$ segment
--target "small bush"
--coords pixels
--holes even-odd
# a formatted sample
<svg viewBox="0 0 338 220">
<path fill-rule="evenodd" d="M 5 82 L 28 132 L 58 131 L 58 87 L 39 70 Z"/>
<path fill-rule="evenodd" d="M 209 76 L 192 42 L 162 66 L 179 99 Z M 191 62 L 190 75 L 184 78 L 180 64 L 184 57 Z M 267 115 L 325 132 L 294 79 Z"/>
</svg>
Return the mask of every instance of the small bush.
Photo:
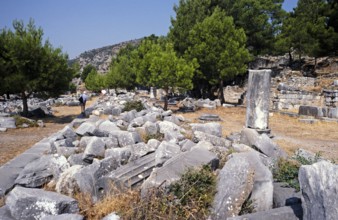
<svg viewBox="0 0 338 220">
<path fill-rule="evenodd" d="M 113 212 L 120 216 L 123 219 L 206 219 L 209 215 L 209 209 L 213 200 L 216 186 L 216 177 L 211 170 L 209 166 L 206 166 L 198 170 L 190 170 L 182 176 L 180 180 L 173 184 L 168 189 L 157 188 L 150 192 L 147 197 L 141 198 L 139 190 L 126 190 L 122 192 L 115 188 L 102 200 L 94 204 L 89 194 L 77 193 L 74 197 L 79 202 L 80 212 L 86 219 L 95 220 L 101 219 L 105 216 Z"/>
<path fill-rule="evenodd" d="M 23 124 L 27 124 L 30 127 L 38 127 L 38 125 L 36 121 L 35 120 L 31 120 L 27 118 L 22 117 L 17 115 L 14 116 L 16 126 L 19 127 L 23 126 Z"/>
<path fill-rule="evenodd" d="M 300 189 L 298 178 L 298 175 L 299 169 L 301 165 L 299 162 L 291 160 L 281 159 L 280 159 L 277 164 L 277 166 L 273 171 L 274 178 L 279 182 L 284 182 L 288 184 L 288 186 L 295 188 L 298 192 Z"/>
<path fill-rule="evenodd" d="M 252 200 L 250 200 L 249 197 L 242 205 L 240 213 L 239 211 L 239 216 L 247 214 L 255 212 L 254 211 L 254 206 Z"/>
<path fill-rule="evenodd" d="M 164 137 L 164 134 L 157 132 L 159 133 L 157 133 L 153 135 L 145 135 L 144 140 L 145 144 L 146 143 L 151 139 L 155 139 L 159 141 L 163 141 Z"/>
<path fill-rule="evenodd" d="M 141 101 L 129 101 L 131 102 L 127 102 L 125 105 L 125 106 L 122 111 L 130 111 L 134 109 L 138 112 L 144 109 L 144 107 Z"/>
</svg>

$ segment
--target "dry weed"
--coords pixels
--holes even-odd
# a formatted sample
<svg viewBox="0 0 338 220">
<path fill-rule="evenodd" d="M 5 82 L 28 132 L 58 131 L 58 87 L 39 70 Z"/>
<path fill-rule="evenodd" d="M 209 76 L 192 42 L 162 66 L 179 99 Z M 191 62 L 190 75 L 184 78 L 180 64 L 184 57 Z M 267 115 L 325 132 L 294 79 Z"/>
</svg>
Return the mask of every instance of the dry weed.
<svg viewBox="0 0 338 220">
<path fill-rule="evenodd" d="M 0 197 L 0 207 L 3 207 L 5 204 L 5 197 Z"/>
</svg>

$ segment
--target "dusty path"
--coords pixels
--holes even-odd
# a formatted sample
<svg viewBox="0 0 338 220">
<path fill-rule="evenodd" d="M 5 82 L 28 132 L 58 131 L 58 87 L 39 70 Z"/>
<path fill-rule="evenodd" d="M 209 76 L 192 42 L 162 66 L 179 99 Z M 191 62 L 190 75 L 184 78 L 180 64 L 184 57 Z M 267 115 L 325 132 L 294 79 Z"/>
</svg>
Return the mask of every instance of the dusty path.
<svg viewBox="0 0 338 220">
<path fill-rule="evenodd" d="M 298 122 L 298 118 L 291 118 L 288 116 L 277 114 L 273 114 L 270 118 L 270 125 L 274 139 L 283 149 L 291 155 L 296 149 L 301 148 L 307 149 L 315 153 L 319 153 L 326 158 L 338 162 L 338 123 L 328 122 L 319 122 L 315 124 L 306 124 Z M 63 107 L 54 107 L 55 117 L 51 118 L 45 119 L 46 127 L 42 128 L 37 128 L 15 129 L 0 133 L 0 166 L 24 151 L 42 139 L 60 130 L 80 114 L 80 107 Z M 179 113 L 192 122 L 198 122 L 198 117 L 203 114 L 218 114 L 222 120 L 221 124 L 223 128 L 223 136 L 227 136 L 233 132 L 241 132 L 245 123 L 245 108 L 239 108 L 220 108 L 213 110 L 203 109 L 193 113 Z M 89 101 L 88 106 L 91 105 Z"/>
<path fill-rule="evenodd" d="M 16 156 L 20 154 L 44 138 L 48 137 L 54 133 L 60 130 L 74 119 L 79 116 L 81 111 L 79 106 L 67 107 L 69 106 L 61 106 L 59 107 L 52 107 L 55 117 L 43 118 L 43 120 L 46 126 L 42 128 L 38 127 L 26 128 L 14 129 L 10 129 L 5 132 L 0 132 L 0 166 L 1 166 Z M 95 100 L 95 99 L 87 102 L 87 106 L 91 105 Z"/>
</svg>

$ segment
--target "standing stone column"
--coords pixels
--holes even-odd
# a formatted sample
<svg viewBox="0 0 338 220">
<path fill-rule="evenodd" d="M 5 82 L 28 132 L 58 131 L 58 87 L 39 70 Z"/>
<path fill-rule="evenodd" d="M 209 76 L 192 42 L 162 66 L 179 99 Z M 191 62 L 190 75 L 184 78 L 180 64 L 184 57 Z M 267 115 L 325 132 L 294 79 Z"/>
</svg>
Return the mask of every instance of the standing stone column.
<svg viewBox="0 0 338 220">
<path fill-rule="evenodd" d="M 271 70 L 249 70 L 249 74 L 247 96 L 247 100 L 246 123 L 246 127 L 254 129 L 261 133 L 262 132 L 269 133 L 269 121 L 268 123 L 269 115 L 270 92 Z"/>
<path fill-rule="evenodd" d="M 156 99 L 156 87 L 150 87 L 150 99 Z"/>
</svg>

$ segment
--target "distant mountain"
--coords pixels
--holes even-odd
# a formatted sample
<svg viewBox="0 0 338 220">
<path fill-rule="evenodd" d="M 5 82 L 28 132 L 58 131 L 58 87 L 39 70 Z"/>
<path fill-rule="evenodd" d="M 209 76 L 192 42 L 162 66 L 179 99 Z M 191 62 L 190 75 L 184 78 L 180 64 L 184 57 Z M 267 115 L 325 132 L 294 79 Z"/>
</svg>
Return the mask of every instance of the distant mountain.
<svg viewBox="0 0 338 220">
<path fill-rule="evenodd" d="M 125 47 L 126 45 L 131 44 L 135 45 L 139 44 L 142 39 L 134 39 L 136 40 L 132 40 L 119 43 L 114 45 L 106 46 L 101 48 L 89 50 L 82 53 L 77 57 L 74 59 L 68 60 L 70 65 L 76 62 L 79 62 L 81 70 L 82 71 L 85 66 L 89 64 L 93 65 L 100 73 L 104 73 L 108 72 L 110 63 L 111 63 L 112 57 L 116 57 L 120 49 Z"/>
</svg>

